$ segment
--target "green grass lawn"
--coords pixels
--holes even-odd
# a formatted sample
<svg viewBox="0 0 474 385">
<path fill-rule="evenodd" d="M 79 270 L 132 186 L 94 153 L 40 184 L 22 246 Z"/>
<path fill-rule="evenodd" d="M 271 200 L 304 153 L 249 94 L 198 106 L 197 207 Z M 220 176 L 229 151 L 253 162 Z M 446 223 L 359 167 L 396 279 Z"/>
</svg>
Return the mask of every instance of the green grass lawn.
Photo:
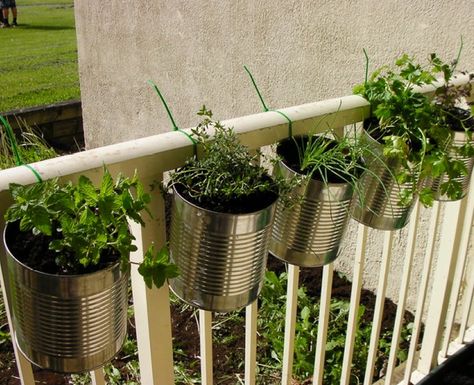
<svg viewBox="0 0 474 385">
<path fill-rule="evenodd" d="M 73 0 L 17 0 L 19 28 L 0 29 L 0 44 L 1 48 L 0 63 L 0 113 L 13 109 L 48 104 L 61 101 L 80 98 L 77 61 L 77 45 L 75 31 Z"/>
</svg>

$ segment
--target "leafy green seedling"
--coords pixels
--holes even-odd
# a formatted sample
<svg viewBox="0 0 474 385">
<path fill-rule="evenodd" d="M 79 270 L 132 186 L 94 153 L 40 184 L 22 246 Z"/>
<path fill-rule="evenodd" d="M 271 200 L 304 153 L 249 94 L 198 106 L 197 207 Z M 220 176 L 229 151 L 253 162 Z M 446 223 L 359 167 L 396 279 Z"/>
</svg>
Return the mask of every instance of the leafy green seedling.
<svg viewBox="0 0 474 385">
<path fill-rule="evenodd" d="M 101 185 L 97 189 L 88 177 L 80 176 L 77 184 L 70 183 L 62 184 L 56 179 L 26 186 L 11 183 L 10 191 L 14 201 L 5 214 L 6 222 L 18 222 L 20 231 L 26 233 L 30 231 L 33 235 L 47 237 L 49 250 L 54 255 L 54 261 L 60 273 L 75 274 L 101 268 L 103 264 L 119 259 L 124 272 L 129 268 L 129 253 L 138 250 L 133 243 L 135 239 L 129 230 L 128 219 L 144 225 L 141 215 L 142 210 L 150 213 L 147 207 L 151 200 L 150 195 L 146 193 L 136 174 L 131 179 L 120 175 L 115 182 L 108 170 L 104 169 Z M 169 263 L 164 271 L 165 260 L 160 258 L 160 263 L 149 270 L 153 282 L 163 284 L 168 274 L 175 276 L 175 271 Z M 153 251 L 152 246 L 146 253 L 144 264 L 149 265 Z M 159 265 L 161 270 L 157 271 Z"/>
<path fill-rule="evenodd" d="M 150 290 L 154 284 L 157 287 L 161 287 L 165 282 L 167 278 L 173 278 L 179 275 L 178 267 L 174 264 L 169 264 L 169 255 L 168 250 L 165 245 L 156 253 L 155 253 L 153 244 L 146 252 L 143 263 L 140 264 L 138 271 L 144 278 L 145 283 Z"/>
</svg>

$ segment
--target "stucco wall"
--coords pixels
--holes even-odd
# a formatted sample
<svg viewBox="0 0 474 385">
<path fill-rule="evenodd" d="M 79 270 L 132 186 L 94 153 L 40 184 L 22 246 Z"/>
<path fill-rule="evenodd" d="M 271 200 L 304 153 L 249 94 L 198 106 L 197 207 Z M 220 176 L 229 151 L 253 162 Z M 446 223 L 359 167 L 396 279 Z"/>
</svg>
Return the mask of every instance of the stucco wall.
<svg viewBox="0 0 474 385">
<path fill-rule="evenodd" d="M 171 126 L 160 101 L 146 81 L 152 79 L 160 86 L 180 127 L 190 127 L 198 121 L 195 114 L 202 104 L 211 108 L 219 120 L 258 112 L 262 109 L 242 65 L 248 65 L 256 77 L 269 107 L 280 108 L 350 94 L 353 85 L 364 80 L 364 57 L 361 49 L 366 49 L 371 59 L 372 69 L 382 64 L 391 63 L 399 55 L 406 52 L 422 60 L 433 50 L 445 58 L 454 58 L 462 34 L 466 40 L 460 68 L 474 69 L 474 11 L 472 0 L 441 0 L 435 1 L 391 0 L 387 1 L 373 0 L 343 1 L 327 0 L 273 1 L 249 0 L 213 1 L 181 0 L 116 1 L 77 0 L 75 4 L 81 88 L 86 143 L 89 148 L 170 130 Z M 371 232 L 372 245 L 365 274 L 365 287 L 375 288 L 378 277 L 371 269 L 379 266 L 381 232 Z M 338 267 L 350 276 L 354 251 L 355 227 L 353 223 Z M 388 295 L 394 299 L 398 296 L 398 279 L 389 285 Z M 420 232 L 417 259 L 421 260 L 426 235 Z M 394 256 L 393 268 L 400 272 L 402 256 Z M 419 263 L 414 272 L 415 278 L 420 269 Z"/>
</svg>

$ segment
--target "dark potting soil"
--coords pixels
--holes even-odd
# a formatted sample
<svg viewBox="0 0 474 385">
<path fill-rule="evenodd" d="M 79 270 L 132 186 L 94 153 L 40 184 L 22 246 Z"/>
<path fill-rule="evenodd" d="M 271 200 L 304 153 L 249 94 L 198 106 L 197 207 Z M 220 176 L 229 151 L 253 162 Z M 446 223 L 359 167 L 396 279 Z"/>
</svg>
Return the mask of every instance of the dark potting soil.
<svg viewBox="0 0 474 385">
<path fill-rule="evenodd" d="M 85 268 L 76 266 L 70 267 L 59 267 L 56 263 L 57 252 L 49 249 L 49 243 L 54 239 L 58 239 L 62 236 L 60 232 L 55 231 L 52 236 L 47 236 L 43 234 L 34 235 L 31 231 L 26 232 L 20 231 L 18 222 L 8 224 L 6 232 L 6 239 L 9 250 L 20 262 L 35 270 L 50 274 L 59 274 L 63 275 L 84 274 L 91 273 L 108 267 L 118 262 L 119 256 L 115 250 L 111 249 L 105 250 L 101 256 L 100 263 L 96 265 Z M 71 252 L 66 250 L 61 252 L 70 260 L 76 260 Z"/>
<path fill-rule="evenodd" d="M 193 204 L 207 210 L 231 214 L 243 214 L 256 212 L 265 209 L 277 200 L 278 196 L 277 192 L 267 191 L 258 191 L 250 195 L 242 196 L 236 196 L 225 199 L 210 199 L 203 197 L 199 201 L 193 197 L 184 189 L 182 185 L 176 185 L 175 189 L 184 199 Z"/>
<path fill-rule="evenodd" d="M 467 128 L 470 132 L 474 130 L 474 118 L 471 114 L 470 110 L 463 109 L 458 107 L 453 107 L 447 111 L 447 121 L 453 130 L 459 132 L 464 132 Z"/>
<path fill-rule="evenodd" d="M 384 137 L 392 135 L 398 135 L 397 129 L 392 132 L 388 129 L 381 129 L 378 119 L 373 117 L 366 119 L 363 123 L 363 127 L 369 136 L 373 139 L 379 143 L 383 145 L 385 142 Z M 419 151 L 423 148 L 421 137 L 413 135 L 411 135 L 408 144 L 412 151 Z"/>
</svg>

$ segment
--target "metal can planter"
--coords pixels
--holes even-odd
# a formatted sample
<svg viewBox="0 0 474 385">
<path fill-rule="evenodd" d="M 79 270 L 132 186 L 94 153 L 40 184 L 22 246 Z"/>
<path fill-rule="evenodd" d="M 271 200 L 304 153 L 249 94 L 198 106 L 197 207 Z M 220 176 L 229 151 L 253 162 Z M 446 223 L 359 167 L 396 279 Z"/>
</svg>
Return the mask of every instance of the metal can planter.
<svg viewBox="0 0 474 385">
<path fill-rule="evenodd" d="M 276 200 L 268 206 L 258 211 L 246 214 L 229 214 L 204 209 L 187 200 L 174 188 L 169 248 L 171 260 L 179 267 L 180 275 L 170 281 L 170 286 L 174 293 L 184 301 L 200 309 L 218 312 L 227 312 L 241 308 L 253 302 L 257 297 L 262 287 L 268 253 L 268 249 L 276 204 Z"/>
<path fill-rule="evenodd" d="M 395 177 L 401 167 L 400 163 L 396 161 L 387 159 L 383 154 L 383 145 L 373 138 L 364 130 L 361 139 L 370 149 L 365 158 L 365 162 L 368 169 L 362 177 L 360 187 L 356 194 L 352 216 L 354 219 L 363 224 L 378 230 L 395 230 L 403 228 L 408 223 L 415 200 L 413 198 L 409 205 L 404 206 L 400 204 L 400 197 L 404 189 L 412 189 L 412 183 L 399 184 Z"/>
<path fill-rule="evenodd" d="M 348 183 L 327 183 L 314 179 L 309 179 L 305 184 L 296 188 L 293 193 L 303 198 L 292 207 L 286 208 L 280 202 L 277 207 L 270 246 L 270 253 L 276 257 L 286 262 L 303 267 L 318 267 L 332 262 L 338 257 L 339 246 L 346 229 L 350 216 L 353 193 L 353 187 Z M 299 174 L 280 161 L 277 166 L 282 174 L 289 178 Z"/>
<path fill-rule="evenodd" d="M 30 268 L 13 256 L 8 247 L 9 231 L 16 231 L 10 223 L 4 230 L 4 242 L 6 247 L 15 334 L 18 347 L 27 358 L 35 365 L 58 372 L 73 373 L 88 371 L 97 368 L 110 361 L 122 347 L 127 331 L 127 314 L 128 300 L 127 296 L 128 274 L 121 272 L 119 263 L 100 271 L 81 275 L 57 275 L 45 273 Z"/>
<path fill-rule="evenodd" d="M 454 179 L 462 185 L 462 196 L 458 197 L 461 199 L 466 195 L 469 189 L 472 171 L 474 166 L 474 157 L 464 157 L 459 154 L 457 150 L 469 141 L 468 134 L 464 131 L 454 131 L 453 134 L 452 149 L 450 153 L 454 158 L 463 162 L 467 170 L 467 174 Z M 440 201 L 453 201 L 446 194 L 441 193 L 441 185 L 449 180 L 449 175 L 443 174 L 436 178 L 428 178 L 425 184 L 428 188 L 429 186 L 434 193 L 434 199 Z M 470 141 L 471 145 L 474 145 L 474 141 Z"/>
</svg>

